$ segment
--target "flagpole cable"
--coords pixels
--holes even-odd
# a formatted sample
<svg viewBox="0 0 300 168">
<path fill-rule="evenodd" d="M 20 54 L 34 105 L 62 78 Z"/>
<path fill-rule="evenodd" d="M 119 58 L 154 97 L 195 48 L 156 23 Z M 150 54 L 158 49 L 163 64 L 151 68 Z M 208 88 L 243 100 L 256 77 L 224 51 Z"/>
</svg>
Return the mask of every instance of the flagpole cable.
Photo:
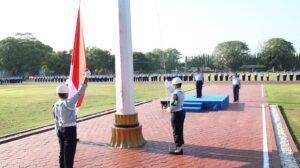
<svg viewBox="0 0 300 168">
<path fill-rule="evenodd" d="M 159 11 L 158 6 L 158 0 L 155 0 L 155 4 L 156 12 L 157 20 L 159 35 L 161 46 L 160 45 L 162 52 L 164 48 L 163 38 L 163 34 L 161 26 L 161 20 Z M 166 63 L 164 58 L 164 72 L 166 75 Z M 162 56 L 164 57 L 164 51 Z"/>
<path fill-rule="evenodd" d="M 161 45 L 161 49 L 163 49 L 163 39 L 162 34 L 161 23 L 160 16 L 158 8 L 158 2 L 159 1 L 155 0 L 155 5 L 156 11 L 157 21 L 158 25 L 159 35 Z"/>
<path fill-rule="evenodd" d="M 156 13 L 157 17 L 158 26 L 159 32 L 160 41 L 161 45 L 161 49 L 163 50 L 163 39 L 162 32 L 161 23 L 158 7 L 158 0 L 155 0 Z M 169 138 L 170 138 L 170 139 L 171 144 L 173 140 L 172 137 L 171 133 L 172 131 L 171 126 L 166 130 Z M 165 93 L 167 99 L 169 97 L 169 93 L 165 87 L 164 90 L 165 88 Z M 172 147 L 172 145 L 170 144 L 168 144 L 169 151 L 171 151 Z M 165 73 L 166 73 L 166 69 L 165 69 Z M 165 82 L 164 80 L 163 83 Z M 164 52 L 163 53 L 164 55 Z M 164 67 L 165 68 L 165 65 Z"/>
</svg>

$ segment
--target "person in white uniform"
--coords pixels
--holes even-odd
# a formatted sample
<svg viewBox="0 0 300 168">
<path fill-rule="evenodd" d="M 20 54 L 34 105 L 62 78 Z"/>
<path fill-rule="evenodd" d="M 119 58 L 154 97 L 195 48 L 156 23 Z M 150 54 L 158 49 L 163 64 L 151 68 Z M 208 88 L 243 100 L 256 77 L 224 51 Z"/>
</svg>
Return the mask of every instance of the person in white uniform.
<svg viewBox="0 0 300 168">
<path fill-rule="evenodd" d="M 86 76 L 84 82 L 78 92 L 72 97 L 68 99 L 69 90 L 66 84 L 62 84 L 57 87 L 56 92 L 58 94 L 59 100 L 54 104 L 53 109 L 55 123 L 55 127 L 56 133 L 58 137 L 60 149 L 59 156 L 59 163 L 61 168 L 72 168 L 73 166 L 77 143 L 76 110 L 76 103 L 79 99 L 84 93 L 87 87 L 88 79 L 90 76 L 90 70 L 84 75 Z"/>
<path fill-rule="evenodd" d="M 232 78 L 233 90 L 234 98 L 234 102 L 238 102 L 239 100 L 239 91 L 241 84 L 240 79 L 237 73 L 235 73 Z"/>
<path fill-rule="evenodd" d="M 202 89 L 204 82 L 204 75 L 202 71 L 202 69 L 201 71 L 199 67 L 197 70 L 197 72 L 194 72 L 194 76 L 196 83 L 196 96 L 197 98 L 201 98 L 202 96 Z"/>
<path fill-rule="evenodd" d="M 171 113 L 171 123 L 173 130 L 173 136 L 176 147 L 177 148 L 168 152 L 171 154 L 178 155 L 182 155 L 183 153 L 183 149 L 182 149 L 184 142 L 183 132 L 185 116 L 185 111 L 183 110 L 184 96 L 183 90 L 181 88 L 182 84 L 182 80 L 177 77 L 172 80 L 172 86 L 167 82 L 169 81 L 165 81 L 165 84 L 168 90 L 172 95 L 171 99 L 170 100 L 170 105 L 167 109 L 167 111 Z"/>
</svg>

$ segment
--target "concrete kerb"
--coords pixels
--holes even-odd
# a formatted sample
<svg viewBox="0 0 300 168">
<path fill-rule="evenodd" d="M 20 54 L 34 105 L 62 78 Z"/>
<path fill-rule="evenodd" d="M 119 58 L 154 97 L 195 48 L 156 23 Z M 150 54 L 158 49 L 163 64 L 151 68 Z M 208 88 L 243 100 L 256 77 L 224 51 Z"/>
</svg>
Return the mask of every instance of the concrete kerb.
<svg viewBox="0 0 300 168">
<path fill-rule="evenodd" d="M 295 159 L 299 167 L 300 163 L 300 154 L 296 144 L 289 129 L 285 119 L 283 116 L 282 112 L 278 106 L 277 104 L 271 104 L 274 105 L 278 113 L 280 121 L 281 124 L 287 137 L 287 139 L 293 153 Z M 272 118 L 272 124 L 273 124 L 275 123 L 274 122 Z M 274 129 L 274 125 L 273 126 Z"/>
<path fill-rule="evenodd" d="M 49 131 L 54 129 L 54 124 L 50 124 L 48 125 L 39 127 L 22 131 L 16 133 L 10 134 L 3 136 L 0 137 L 0 144 L 8 143 L 9 142 L 20 139 L 30 136 L 38 134 Z M 91 114 L 81 117 L 80 116 L 77 120 L 78 123 L 81 122 L 95 118 L 106 115 L 116 112 L 116 110 L 114 109 L 107 109 L 109 110 L 102 111 L 92 114 Z M 135 106 L 137 106 L 151 102 L 153 100 L 148 100 L 150 101 L 143 101 L 135 104 Z"/>
</svg>

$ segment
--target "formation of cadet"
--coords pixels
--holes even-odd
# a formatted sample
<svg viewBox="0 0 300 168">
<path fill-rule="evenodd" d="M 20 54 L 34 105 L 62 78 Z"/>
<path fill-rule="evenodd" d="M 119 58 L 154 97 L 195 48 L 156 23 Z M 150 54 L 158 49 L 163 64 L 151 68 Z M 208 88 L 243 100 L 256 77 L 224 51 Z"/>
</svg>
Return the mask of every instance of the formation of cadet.
<svg viewBox="0 0 300 168">
<path fill-rule="evenodd" d="M 32 76 L 28 78 L 31 80 L 37 82 L 54 82 L 61 83 L 65 82 L 68 78 L 68 76 Z M 114 76 L 112 75 L 94 75 L 89 78 L 89 82 L 113 82 Z"/>
<path fill-rule="evenodd" d="M 280 73 L 281 72 L 277 72 L 276 75 L 276 80 L 279 81 L 280 81 L 282 77 L 282 81 L 289 81 L 287 80 L 293 81 L 295 76 L 295 80 L 300 80 L 300 69 L 298 72 L 294 72 L 292 71 L 288 72 L 284 71 Z"/>
<path fill-rule="evenodd" d="M 194 73 L 173 73 L 161 74 L 157 73 L 147 74 L 142 73 L 140 74 L 134 74 L 134 82 L 162 82 L 166 80 L 171 81 L 173 78 L 178 77 L 185 82 L 191 81 L 195 81 Z M 239 72 L 240 80 L 243 81 L 270 81 L 270 76 L 268 72 Z M 281 81 L 293 81 L 295 80 L 300 81 L 300 70 L 298 71 L 288 71 L 276 72 L 276 79 L 274 80 Z M 29 80 L 36 82 L 54 82 L 61 83 L 65 82 L 68 78 L 68 76 L 64 76 L 60 75 L 61 76 L 29 76 Z M 230 78 L 233 74 L 229 72 L 219 72 L 215 73 L 204 73 L 204 75 L 208 81 L 230 81 Z M 114 75 L 94 75 L 89 78 L 89 82 L 114 82 Z M 16 76 L 18 77 L 12 77 L 0 78 L 0 84 L 21 83 L 24 81 L 24 78 Z"/>
<path fill-rule="evenodd" d="M 183 81 L 186 82 L 191 81 L 195 81 L 194 74 L 195 73 L 168 73 L 164 74 L 156 73 L 148 74 L 142 73 L 138 73 L 140 74 L 134 74 L 134 82 L 162 82 L 166 80 L 171 81 L 173 78 L 178 77 Z M 240 77 L 241 81 L 268 81 L 270 80 L 270 76 L 268 72 L 239 72 L 238 74 Z M 68 76 L 32 76 L 34 77 L 30 77 L 30 79 L 36 82 L 56 82 L 60 83 L 65 82 L 68 78 Z M 233 74 L 229 72 L 219 72 L 215 73 L 204 73 L 205 76 L 207 76 L 208 81 L 228 81 L 232 80 L 230 78 Z M 276 74 L 276 80 L 280 81 L 295 80 L 300 80 L 300 71 L 296 72 L 291 72 L 293 71 L 287 72 L 284 71 L 280 73 L 278 71 Z M 94 75 L 89 78 L 89 82 L 113 82 L 114 80 L 114 75 Z"/>
<path fill-rule="evenodd" d="M 241 72 L 237 74 L 240 76 L 241 81 L 252 81 L 250 80 L 257 81 L 269 81 L 270 79 L 270 77 L 269 72 Z M 276 80 L 279 81 L 286 81 L 291 80 L 289 81 L 298 80 L 299 82 L 300 78 L 300 71 L 294 72 L 292 71 L 288 72 L 284 71 L 282 72 L 277 72 L 276 75 Z M 232 73 L 224 72 L 219 72 L 214 74 L 212 77 L 211 73 L 206 73 L 208 81 L 230 81 L 230 76 L 234 75 Z"/>
<path fill-rule="evenodd" d="M 68 76 L 31 76 L 30 75 L 29 80 L 31 80 L 35 82 L 56 82 L 60 83 L 65 82 L 68 78 Z"/>
<path fill-rule="evenodd" d="M 12 77 L 0 78 L 0 85 L 5 84 L 18 83 L 22 83 L 23 81 L 23 77 L 17 77 L 19 76 L 15 77 Z"/>
<path fill-rule="evenodd" d="M 151 74 L 135 74 L 134 77 L 134 81 L 137 82 L 162 82 L 166 80 L 171 81 L 173 78 L 178 77 L 183 81 L 192 81 L 194 80 L 193 73 L 172 73 L 162 74 L 155 73 Z"/>
<path fill-rule="evenodd" d="M 114 80 L 114 76 L 112 75 L 92 75 L 91 77 L 90 75 L 89 82 L 113 82 Z"/>
</svg>

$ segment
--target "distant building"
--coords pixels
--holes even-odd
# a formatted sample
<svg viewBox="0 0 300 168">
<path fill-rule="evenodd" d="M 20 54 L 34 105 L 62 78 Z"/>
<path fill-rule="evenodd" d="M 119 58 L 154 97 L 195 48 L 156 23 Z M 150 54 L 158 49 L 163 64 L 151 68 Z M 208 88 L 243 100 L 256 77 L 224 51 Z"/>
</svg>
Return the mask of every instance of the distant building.
<svg viewBox="0 0 300 168">
<path fill-rule="evenodd" d="M 267 70 L 266 66 L 262 65 L 244 65 L 240 67 L 240 70 L 244 71 L 248 71 L 252 72 L 257 71 L 266 71 Z"/>
</svg>

